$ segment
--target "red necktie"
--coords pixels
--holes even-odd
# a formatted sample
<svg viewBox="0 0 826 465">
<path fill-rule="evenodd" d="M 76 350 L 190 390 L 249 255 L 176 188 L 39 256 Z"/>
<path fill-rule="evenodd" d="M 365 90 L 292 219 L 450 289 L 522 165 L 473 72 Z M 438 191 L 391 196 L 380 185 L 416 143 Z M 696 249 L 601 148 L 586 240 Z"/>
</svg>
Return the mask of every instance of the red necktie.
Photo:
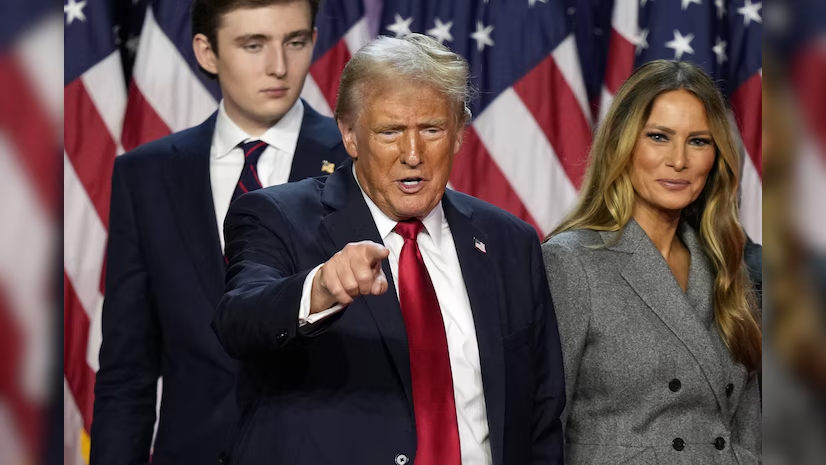
<svg viewBox="0 0 826 465">
<path fill-rule="evenodd" d="M 451 370 L 444 324 L 436 294 L 417 243 L 417 236 L 425 226 L 418 220 L 413 219 L 399 222 L 393 230 L 405 239 L 399 259 L 399 297 L 408 341 L 414 410 L 418 443 L 415 459 L 415 465 L 461 465 L 461 455 Z"/>
</svg>

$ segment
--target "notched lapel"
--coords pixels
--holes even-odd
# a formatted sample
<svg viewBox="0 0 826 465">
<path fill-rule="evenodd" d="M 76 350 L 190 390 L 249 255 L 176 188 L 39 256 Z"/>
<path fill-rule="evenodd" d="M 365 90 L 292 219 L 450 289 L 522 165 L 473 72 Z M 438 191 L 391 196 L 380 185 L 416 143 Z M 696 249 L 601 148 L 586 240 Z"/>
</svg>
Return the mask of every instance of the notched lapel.
<svg viewBox="0 0 826 465">
<path fill-rule="evenodd" d="M 167 161 L 167 168 L 164 172 L 165 184 L 175 216 L 175 224 L 181 235 L 181 239 L 193 264 L 195 274 L 197 275 L 210 302 L 216 307 L 223 293 L 225 265 L 219 239 L 210 181 L 209 163 L 210 147 L 215 119 L 214 114 L 209 120 L 192 130 L 192 134 L 183 142 L 178 142 L 173 146 L 174 152 Z"/>
<path fill-rule="evenodd" d="M 367 240 L 383 244 L 369 210 L 351 173 L 351 164 L 347 162 L 334 172 L 326 181 L 321 201 L 332 211 L 321 221 L 333 242 L 337 251 L 342 249 L 349 243 Z M 404 323 L 388 260 L 383 260 L 382 267 L 388 282 L 388 289 L 384 294 L 377 296 L 367 296 L 357 299 L 353 305 L 361 301 L 366 305 L 376 324 L 404 387 L 410 409 L 410 418 L 414 418 L 412 390 L 408 346 Z"/>
<path fill-rule="evenodd" d="M 632 253 L 627 264 L 622 270 L 621 275 L 647 305 L 665 324 L 686 347 L 696 360 L 712 389 L 723 412 L 728 414 L 728 406 L 724 391 L 726 381 L 723 375 L 722 363 L 716 350 L 709 329 L 691 306 L 687 297 L 674 279 L 673 274 L 662 256 L 639 225 L 632 220 L 625 228 L 623 235 L 616 247 Z"/>
<path fill-rule="evenodd" d="M 489 428 L 491 450 L 494 464 L 502 464 L 503 450 L 505 407 L 505 373 L 502 334 L 503 322 L 501 316 L 506 309 L 502 309 L 499 290 L 501 281 L 493 259 L 487 234 L 472 221 L 473 212 L 454 192 L 447 190 L 443 199 L 443 207 L 454 241 L 469 299 L 473 317 L 480 355 L 482 376 Z M 477 245 L 477 240 L 486 245 L 484 253 Z"/>
</svg>

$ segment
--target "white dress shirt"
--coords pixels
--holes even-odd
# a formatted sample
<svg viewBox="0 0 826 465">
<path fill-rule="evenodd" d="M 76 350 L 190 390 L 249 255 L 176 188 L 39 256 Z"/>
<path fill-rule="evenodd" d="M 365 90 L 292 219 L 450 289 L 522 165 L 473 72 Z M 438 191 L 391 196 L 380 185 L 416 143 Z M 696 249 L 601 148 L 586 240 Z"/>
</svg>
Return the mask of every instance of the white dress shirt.
<svg viewBox="0 0 826 465">
<path fill-rule="evenodd" d="M 445 326 L 457 414 L 462 463 L 486 465 L 492 463 L 489 441 L 489 432 L 481 373 L 480 359 L 473 317 L 468 296 L 453 237 L 440 202 L 422 221 L 425 228 L 416 238 L 425 264 L 433 284 Z M 390 251 L 388 259 L 398 299 L 398 261 L 404 241 L 402 237 L 393 231 L 397 223 L 382 212 L 362 189 L 362 193 L 384 244 Z M 309 316 L 312 281 L 320 265 L 305 278 L 299 314 L 300 325 L 311 324 L 342 309 L 340 305 Z"/>
<path fill-rule="evenodd" d="M 294 105 L 278 122 L 259 137 L 252 137 L 236 125 L 227 114 L 222 100 L 219 106 L 212 140 L 210 156 L 210 179 L 221 248 L 224 250 L 225 244 L 223 225 L 235 189 L 243 169 L 245 156 L 239 144 L 252 140 L 260 140 L 268 144 L 258 162 L 256 169 L 263 188 L 288 182 L 304 112 L 303 102 L 299 98 Z"/>
</svg>

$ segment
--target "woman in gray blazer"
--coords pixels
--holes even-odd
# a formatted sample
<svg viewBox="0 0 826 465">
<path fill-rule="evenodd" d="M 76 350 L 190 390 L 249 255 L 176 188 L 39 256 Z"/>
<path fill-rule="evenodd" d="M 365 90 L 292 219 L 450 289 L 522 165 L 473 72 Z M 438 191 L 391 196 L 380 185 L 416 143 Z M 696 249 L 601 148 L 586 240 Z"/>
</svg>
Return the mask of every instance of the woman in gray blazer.
<svg viewBox="0 0 826 465">
<path fill-rule="evenodd" d="M 564 419 L 567 464 L 755 464 L 761 462 L 761 409 L 757 378 L 760 369 L 762 337 L 757 310 L 742 258 L 746 238 L 738 220 L 737 197 L 740 161 L 725 105 L 712 80 L 697 67 L 683 62 L 654 61 L 639 68 L 620 89 L 596 136 L 578 205 L 543 246 L 547 274 L 553 296 L 563 348 L 567 401 Z"/>
</svg>

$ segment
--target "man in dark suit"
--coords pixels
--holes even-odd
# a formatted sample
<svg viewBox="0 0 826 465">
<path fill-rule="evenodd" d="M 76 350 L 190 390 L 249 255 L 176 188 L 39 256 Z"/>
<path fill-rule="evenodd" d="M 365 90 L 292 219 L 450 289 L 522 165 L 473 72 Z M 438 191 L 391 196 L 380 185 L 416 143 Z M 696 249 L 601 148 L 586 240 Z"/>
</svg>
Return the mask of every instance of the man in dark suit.
<svg viewBox="0 0 826 465">
<path fill-rule="evenodd" d="M 224 97 L 217 112 L 201 125 L 148 144 L 118 158 L 114 167 L 100 369 L 96 379 L 91 454 L 92 463 L 103 465 L 148 463 L 156 415 L 158 377 L 162 377 L 162 404 L 151 463 L 180 465 L 214 463 L 239 417 L 235 387 L 238 365 L 225 354 L 209 326 L 223 291 L 225 268 L 222 230 L 218 229 L 232 200 L 256 188 L 322 175 L 347 159 L 335 121 L 321 116 L 298 98 L 311 62 L 317 1 L 194 0 L 192 13 L 193 45 L 202 69 L 217 76 Z"/>
<path fill-rule="evenodd" d="M 212 326 L 229 355 L 243 361 L 239 390 L 243 414 L 227 462 L 235 464 L 323 464 L 330 463 L 424 465 L 562 463 L 562 437 L 559 417 L 564 405 L 564 383 L 559 337 L 536 231 L 521 220 L 480 200 L 446 189 L 453 158 L 461 146 L 463 129 L 469 118 L 466 61 L 430 37 L 412 34 L 402 39 L 380 37 L 356 53 L 343 71 L 335 116 L 351 160 L 329 176 L 256 191 L 232 205 L 225 224 L 229 267 L 226 290 Z"/>
</svg>

